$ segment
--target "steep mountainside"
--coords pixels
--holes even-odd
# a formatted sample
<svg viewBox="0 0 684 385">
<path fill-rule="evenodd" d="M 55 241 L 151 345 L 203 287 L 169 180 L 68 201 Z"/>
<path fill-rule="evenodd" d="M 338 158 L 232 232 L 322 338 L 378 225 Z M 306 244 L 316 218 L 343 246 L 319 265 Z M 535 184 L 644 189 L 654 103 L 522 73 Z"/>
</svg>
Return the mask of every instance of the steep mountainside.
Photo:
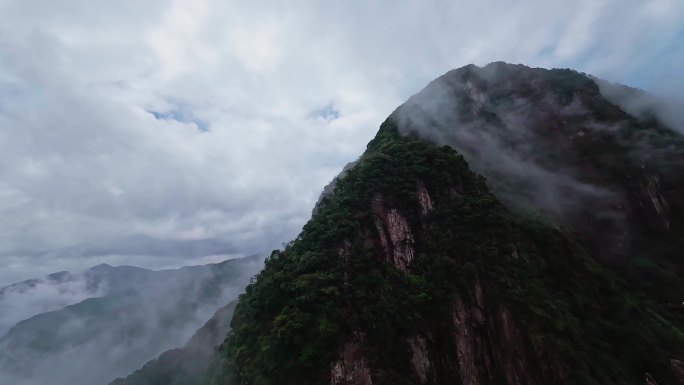
<svg viewBox="0 0 684 385">
<path fill-rule="evenodd" d="M 11 383 L 16 385 L 53 383 L 79 385 L 106 384 L 119 376 L 128 374 L 167 349 L 180 346 L 222 305 L 236 298 L 248 283 L 249 278 L 263 266 L 260 258 L 251 257 L 211 265 L 187 267 L 173 270 L 152 271 L 138 268 L 101 266 L 97 269 L 107 278 L 97 282 L 109 282 L 113 284 L 103 296 L 87 299 L 59 310 L 40 314 L 18 323 L 0 340 L 0 383 Z"/>
<path fill-rule="evenodd" d="M 217 311 L 193 336 L 183 347 L 166 351 L 157 358 L 147 363 L 140 369 L 125 378 L 116 379 L 109 385 L 183 385 L 197 383 L 208 369 L 217 348 L 224 339 L 229 329 L 229 324 L 237 301 L 232 301 Z"/>
<path fill-rule="evenodd" d="M 334 385 L 403 384 L 678 384 L 684 382 L 684 323 L 675 303 L 682 303 L 682 265 L 684 172 L 683 141 L 674 126 L 633 117 L 608 101 L 592 78 L 570 70 L 546 70 L 496 63 L 482 68 L 471 66 L 448 72 L 391 114 L 358 162 L 337 181 L 333 192 L 324 196 L 300 235 L 282 250 L 275 250 L 237 305 L 230 332 L 205 382 L 209 384 L 330 384 Z"/>
</svg>

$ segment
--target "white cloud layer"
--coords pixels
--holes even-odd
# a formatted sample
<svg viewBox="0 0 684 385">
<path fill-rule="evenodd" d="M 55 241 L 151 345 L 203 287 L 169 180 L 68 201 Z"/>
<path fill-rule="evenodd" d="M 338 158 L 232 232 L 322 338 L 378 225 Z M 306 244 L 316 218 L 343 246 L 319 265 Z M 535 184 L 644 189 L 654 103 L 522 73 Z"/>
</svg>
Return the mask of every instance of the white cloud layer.
<svg viewBox="0 0 684 385">
<path fill-rule="evenodd" d="M 601 77 L 658 92 L 675 93 L 684 85 L 684 4 L 681 0 L 481 1 L 304 1 L 140 0 L 102 1 L 0 0 L 0 267 L 0 285 L 59 270 L 82 268 L 104 262 L 156 268 L 192 264 L 219 255 L 267 252 L 295 236 L 308 217 L 320 190 L 347 162 L 356 159 L 383 119 L 399 104 L 434 78 L 452 68 L 498 60 L 548 67 L 572 67 Z"/>
</svg>

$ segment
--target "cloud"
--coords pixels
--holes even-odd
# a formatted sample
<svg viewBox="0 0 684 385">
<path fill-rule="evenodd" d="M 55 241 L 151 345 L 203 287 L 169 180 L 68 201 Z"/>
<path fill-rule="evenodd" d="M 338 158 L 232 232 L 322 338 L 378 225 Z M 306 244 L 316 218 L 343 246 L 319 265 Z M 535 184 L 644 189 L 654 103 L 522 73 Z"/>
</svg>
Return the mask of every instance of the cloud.
<svg viewBox="0 0 684 385">
<path fill-rule="evenodd" d="M 680 133 L 684 133 L 684 99 L 671 98 L 667 99 L 660 98 L 633 88 L 596 79 L 602 95 L 613 103 L 617 105 L 624 111 L 639 119 L 646 120 L 655 117 L 667 127 L 672 130 Z"/>
<path fill-rule="evenodd" d="M 59 270 L 81 268 L 102 262 L 122 262 L 153 268 L 196 261 L 213 255 L 267 252 L 294 237 L 308 217 L 322 187 L 348 162 L 357 158 L 382 121 L 398 105 L 440 73 L 472 62 L 479 64 L 500 60 L 550 67 L 571 66 L 607 79 L 657 89 L 682 81 L 680 76 L 664 81 L 660 74 L 677 74 L 676 60 L 661 62 L 656 72 L 651 68 L 660 57 L 681 58 L 683 5 L 679 0 L 546 2 L 501 0 L 449 2 L 333 2 L 293 1 L 285 5 L 273 1 L 229 2 L 215 0 L 142 2 L 122 0 L 115 7 L 101 0 L 88 1 L 0 0 L 0 229 L 1 284 Z"/>
<path fill-rule="evenodd" d="M 81 272 L 64 272 L 2 288 L 0 288 L 0 337 L 4 336 L 7 331 L 18 322 L 38 314 L 59 309 L 63 307 L 77 303 L 85 299 L 102 295 L 104 287 L 89 287 L 87 277 Z"/>
</svg>

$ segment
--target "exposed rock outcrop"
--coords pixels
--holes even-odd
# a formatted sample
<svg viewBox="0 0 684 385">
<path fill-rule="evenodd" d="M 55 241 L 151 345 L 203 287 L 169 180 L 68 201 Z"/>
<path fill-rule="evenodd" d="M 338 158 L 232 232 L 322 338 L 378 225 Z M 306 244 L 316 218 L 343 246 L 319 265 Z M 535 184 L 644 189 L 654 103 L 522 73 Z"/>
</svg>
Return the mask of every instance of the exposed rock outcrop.
<svg viewBox="0 0 684 385">
<path fill-rule="evenodd" d="M 531 369 L 531 360 L 527 357 L 526 340 L 525 334 L 518 327 L 515 323 L 511 313 L 504 305 L 500 305 L 496 321 L 501 340 L 501 349 L 499 352 L 506 379 L 506 383 L 510 385 L 530 385 L 537 384 L 542 385 L 536 379 Z M 556 384 L 560 384 L 560 382 L 552 382 Z M 557 369 L 562 370 L 562 368 Z"/>
<path fill-rule="evenodd" d="M 666 229 L 670 229 L 669 212 L 669 206 L 667 200 L 663 197 L 660 177 L 656 176 L 652 176 L 648 178 L 648 182 L 646 188 L 646 192 L 655 211 L 662 221 L 663 225 Z"/>
<path fill-rule="evenodd" d="M 433 378 L 434 374 L 432 364 L 430 361 L 427 344 L 427 340 L 421 336 L 416 336 L 408 340 L 408 343 L 411 354 L 411 361 L 413 372 L 417 378 L 420 384 L 425 384 L 428 382 L 428 378 Z"/>
<path fill-rule="evenodd" d="M 538 364 L 548 361 L 542 357 L 528 358 L 527 338 L 516 324 L 512 315 L 506 306 L 502 304 L 492 307 L 486 305 L 481 280 L 477 277 L 474 283 L 471 297 L 455 296 L 452 317 L 455 344 L 457 352 L 459 374 L 464 385 L 475 385 L 484 382 L 497 381 L 497 368 L 501 371 L 507 385 L 543 385 L 539 378 L 553 379 L 555 384 L 565 383 L 560 373 L 566 370 L 558 362 L 554 362 L 554 367 L 559 373 L 553 374 L 539 373 L 531 368 L 534 359 Z"/>
<path fill-rule="evenodd" d="M 342 245 L 338 250 L 338 254 L 342 261 L 344 267 L 343 278 L 344 288 L 348 288 L 350 284 L 349 279 L 349 275 L 348 268 L 350 256 L 351 243 L 347 240 L 345 240 Z"/>
<path fill-rule="evenodd" d="M 418 196 L 422 214 L 425 215 L 434 209 L 434 204 L 432 199 L 423 182 L 419 180 L 418 185 Z"/>
<path fill-rule="evenodd" d="M 671 368 L 674 374 L 678 384 L 684 384 L 684 363 L 680 360 L 675 359 L 671 359 L 670 362 Z"/>
<path fill-rule="evenodd" d="M 373 211 L 375 215 L 375 225 L 379 238 L 381 246 L 386 256 L 386 260 L 396 266 L 400 269 L 406 271 L 414 258 L 413 244 L 414 240 L 410 227 L 404 215 L 398 209 L 385 207 L 384 199 L 379 195 L 372 201 Z"/>
<path fill-rule="evenodd" d="M 479 370 L 476 364 L 475 350 L 475 346 L 480 344 L 478 339 L 477 343 L 472 324 L 473 319 L 471 309 L 467 308 L 460 296 L 456 296 L 453 313 L 454 341 L 457 349 L 457 353 L 459 372 L 463 385 L 474 385 L 478 384 Z"/>
<path fill-rule="evenodd" d="M 362 333 L 356 333 L 351 341 L 347 342 L 343 347 L 339 360 L 331 364 L 330 381 L 330 385 L 372 385 L 371 372 L 367 360 L 362 352 L 362 346 L 364 341 L 364 337 Z"/>
</svg>

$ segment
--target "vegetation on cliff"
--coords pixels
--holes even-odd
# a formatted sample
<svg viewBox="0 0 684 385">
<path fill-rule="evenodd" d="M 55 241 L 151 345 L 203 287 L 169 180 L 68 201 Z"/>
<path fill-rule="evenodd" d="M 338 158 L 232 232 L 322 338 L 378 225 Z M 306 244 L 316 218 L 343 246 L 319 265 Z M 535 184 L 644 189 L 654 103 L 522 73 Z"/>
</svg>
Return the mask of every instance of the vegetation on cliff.
<svg viewBox="0 0 684 385">
<path fill-rule="evenodd" d="M 618 383 L 643 384 L 646 372 L 662 383 L 674 383 L 669 360 L 684 351 L 684 337 L 681 319 L 627 284 L 593 259 L 573 234 L 537 212 L 511 214 L 489 190 L 485 179 L 470 171 L 465 160 L 449 146 L 440 147 L 417 138 L 399 136 L 395 122 L 388 118 L 359 161 L 320 203 L 317 212 L 296 239 L 273 253 L 238 303 L 231 325 L 232 329 L 206 379 L 207 384 L 344 384 L 372 382 L 376 384 L 478 384 Z M 344 373 L 342 352 L 353 344 L 353 359 L 368 370 L 367 380 L 364 373 Z"/>
</svg>

